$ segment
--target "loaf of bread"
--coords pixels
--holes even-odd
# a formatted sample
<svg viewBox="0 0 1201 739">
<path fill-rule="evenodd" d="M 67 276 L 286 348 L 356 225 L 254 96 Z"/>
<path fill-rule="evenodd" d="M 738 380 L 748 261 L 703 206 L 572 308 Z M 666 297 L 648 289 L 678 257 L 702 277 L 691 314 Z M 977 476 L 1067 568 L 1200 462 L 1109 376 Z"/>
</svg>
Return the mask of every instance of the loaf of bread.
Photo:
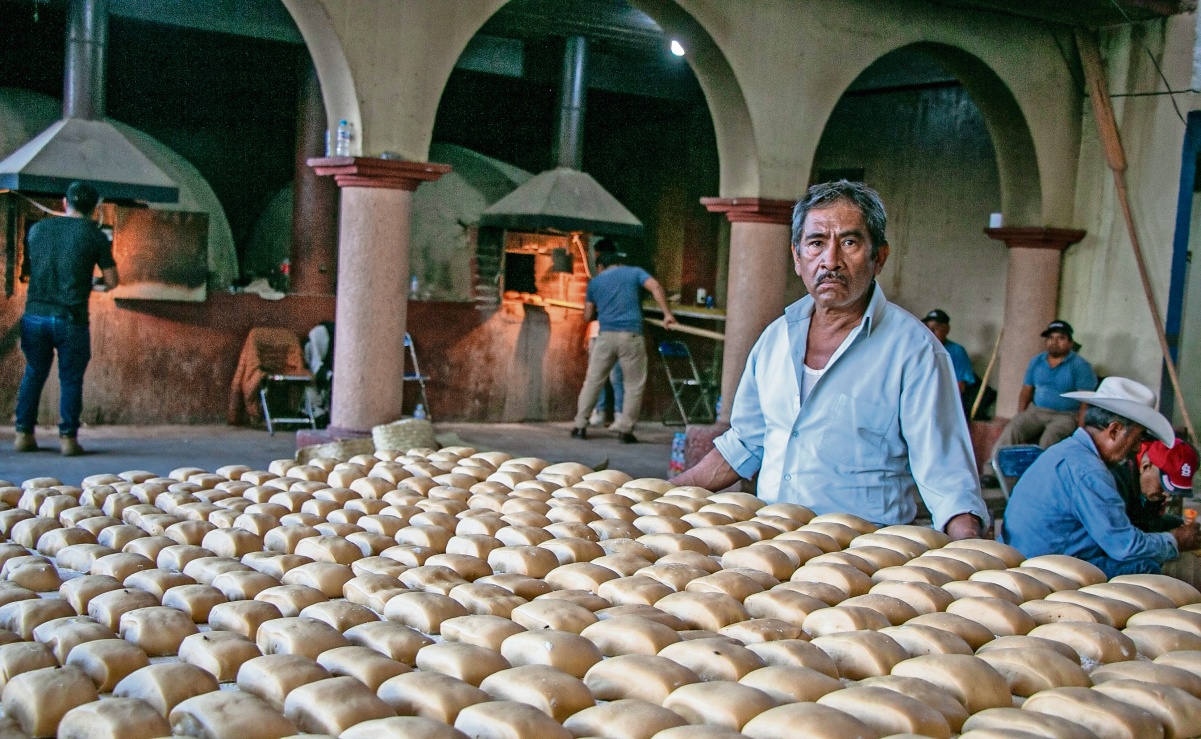
<svg viewBox="0 0 1201 739">
<path fill-rule="evenodd" d="M 637 654 L 616 656 L 595 664 L 584 677 L 585 685 L 598 700 L 615 701 L 635 697 L 659 705 L 677 688 L 700 681 L 696 673 L 675 661 L 661 656 Z"/>
<path fill-rule="evenodd" d="M 717 680 L 693 683 L 679 687 L 664 700 L 663 706 L 681 716 L 690 724 L 705 724 L 738 730 L 761 713 L 776 706 L 777 701 L 764 692 L 742 684 Z"/>
<path fill-rule="evenodd" d="M 1084 727 L 1098 736 L 1130 738 L 1159 737 L 1164 735 L 1162 723 L 1154 716 L 1142 708 L 1110 697 L 1099 689 L 1067 687 L 1044 691 L 1029 698 L 1022 704 L 1022 710 L 1031 711 L 1062 718 Z"/>
<path fill-rule="evenodd" d="M 532 706 L 561 723 L 570 716 L 595 704 L 594 698 L 583 681 L 552 667 L 544 665 L 524 665 L 492 674 L 481 683 L 480 688 L 498 701 L 514 701 Z"/>
</svg>

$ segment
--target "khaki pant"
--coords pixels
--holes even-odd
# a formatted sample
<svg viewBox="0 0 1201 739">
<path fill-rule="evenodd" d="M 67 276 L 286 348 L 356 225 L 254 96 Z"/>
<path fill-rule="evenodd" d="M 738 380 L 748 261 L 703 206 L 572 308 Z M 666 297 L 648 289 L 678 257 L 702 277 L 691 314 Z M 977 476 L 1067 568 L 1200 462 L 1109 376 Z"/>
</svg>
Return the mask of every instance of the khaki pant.
<svg viewBox="0 0 1201 739">
<path fill-rule="evenodd" d="M 1027 409 L 1014 417 L 1004 429 L 994 449 L 1005 446 L 1036 443 L 1044 449 L 1070 436 L 1077 427 L 1077 412 L 1059 412 L 1031 405 Z"/>
<path fill-rule="evenodd" d="M 586 377 L 578 399 L 577 412 L 574 422 L 575 428 L 584 428 L 614 365 L 620 363 L 624 382 L 623 411 L 615 417 L 613 429 L 621 433 L 627 433 L 632 431 L 637 421 L 647 377 L 647 358 L 644 336 L 640 333 L 601 331 L 595 339 L 590 354 Z"/>
</svg>

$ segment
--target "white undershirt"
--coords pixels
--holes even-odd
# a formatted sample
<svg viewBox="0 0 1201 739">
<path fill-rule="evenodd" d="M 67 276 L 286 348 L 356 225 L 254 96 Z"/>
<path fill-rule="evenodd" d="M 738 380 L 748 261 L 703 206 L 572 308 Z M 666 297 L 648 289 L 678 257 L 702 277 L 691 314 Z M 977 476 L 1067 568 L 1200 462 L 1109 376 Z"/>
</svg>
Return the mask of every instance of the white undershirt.
<svg viewBox="0 0 1201 739">
<path fill-rule="evenodd" d="M 802 382 L 800 390 L 801 402 L 803 406 L 817 382 L 826 373 L 826 368 L 818 370 L 813 369 L 804 364 L 803 369 Z"/>
</svg>

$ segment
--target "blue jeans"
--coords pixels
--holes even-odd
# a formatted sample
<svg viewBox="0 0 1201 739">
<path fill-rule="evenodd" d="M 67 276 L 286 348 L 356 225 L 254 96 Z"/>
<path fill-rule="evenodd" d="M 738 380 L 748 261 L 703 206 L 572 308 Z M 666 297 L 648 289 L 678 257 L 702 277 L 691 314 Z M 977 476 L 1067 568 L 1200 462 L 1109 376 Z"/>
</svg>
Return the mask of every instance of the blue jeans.
<svg viewBox="0 0 1201 739">
<path fill-rule="evenodd" d="M 33 433 L 36 425 L 41 394 L 57 351 L 59 376 L 61 389 L 59 434 L 65 436 L 75 436 L 79 428 L 82 409 L 82 389 L 84 374 L 91 357 L 89 327 L 64 318 L 32 315 L 24 315 L 21 324 L 21 347 L 26 359 L 26 367 L 19 390 L 16 413 L 16 431 L 24 433 Z"/>
<path fill-rule="evenodd" d="M 607 405 L 611 406 L 615 415 L 622 412 L 624 396 L 624 387 L 622 371 L 620 364 L 615 364 L 608 379 L 608 385 L 603 389 L 595 407 L 596 411 L 603 413 Z"/>
</svg>

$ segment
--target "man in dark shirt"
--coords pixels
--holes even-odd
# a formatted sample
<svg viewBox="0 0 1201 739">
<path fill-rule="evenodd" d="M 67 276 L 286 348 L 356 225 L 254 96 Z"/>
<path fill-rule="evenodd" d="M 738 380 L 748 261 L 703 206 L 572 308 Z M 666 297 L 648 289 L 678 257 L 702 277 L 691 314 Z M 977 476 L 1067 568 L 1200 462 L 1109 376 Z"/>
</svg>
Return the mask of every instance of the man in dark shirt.
<svg viewBox="0 0 1201 739">
<path fill-rule="evenodd" d="M 97 265 L 101 270 L 104 289 L 114 289 L 119 281 L 110 242 L 91 219 L 99 200 L 98 192 L 87 183 L 73 182 L 64 197 L 65 216 L 47 219 L 35 224 L 28 234 L 25 252 L 29 285 L 21 328 L 21 345 L 27 364 L 20 386 L 17 404 L 15 450 L 21 453 L 38 449 L 34 434 L 41 393 L 57 352 L 61 388 L 59 433 L 61 453 L 66 457 L 83 453 L 77 439 L 82 407 L 82 382 L 91 355 L 88 319 L 88 302 L 93 286 L 93 274 Z"/>
<path fill-rule="evenodd" d="M 1180 497 L 1191 494 L 1193 477 L 1198 467 L 1198 452 L 1183 439 L 1177 438 L 1174 446 L 1169 449 L 1160 441 L 1144 441 L 1136 457 L 1123 461 L 1111 468 L 1119 493 L 1125 502 L 1128 516 L 1135 527 L 1149 533 L 1169 531 L 1183 524 L 1182 518 L 1167 511 L 1169 495 Z"/>
</svg>

